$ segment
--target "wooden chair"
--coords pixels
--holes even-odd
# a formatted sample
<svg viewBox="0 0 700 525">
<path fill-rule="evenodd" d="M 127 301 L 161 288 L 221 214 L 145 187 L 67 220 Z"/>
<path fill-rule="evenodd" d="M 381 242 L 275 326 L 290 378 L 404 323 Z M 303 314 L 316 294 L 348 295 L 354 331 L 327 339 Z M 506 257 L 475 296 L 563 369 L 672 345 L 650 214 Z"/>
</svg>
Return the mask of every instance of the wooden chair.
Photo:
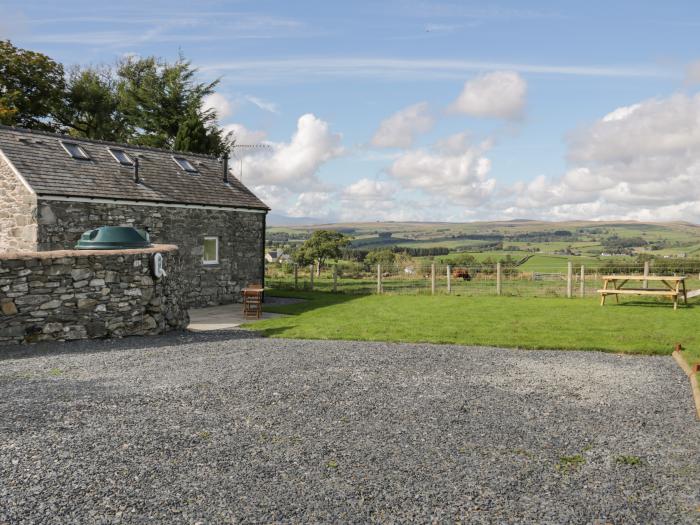
<svg viewBox="0 0 700 525">
<path fill-rule="evenodd" d="M 253 283 L 243 290 L 243 311 L 245 319 L 253 318 L 260 319 L 262 315 L 263 291 L 263 286 L 259 283 Z"/>
</svg>

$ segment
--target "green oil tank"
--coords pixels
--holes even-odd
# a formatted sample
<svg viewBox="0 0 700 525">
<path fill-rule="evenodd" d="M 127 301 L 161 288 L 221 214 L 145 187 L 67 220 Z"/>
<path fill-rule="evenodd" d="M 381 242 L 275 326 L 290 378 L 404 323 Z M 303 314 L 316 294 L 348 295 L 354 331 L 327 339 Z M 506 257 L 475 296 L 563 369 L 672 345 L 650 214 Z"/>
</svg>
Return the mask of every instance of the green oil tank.
<svg viewBox="0 0 700 525">
<path fill-rule="evenodd" d="M 148 233 L 144 230 L 140 230 L 130 227 L 104 226 L 86 232 L 82 235 L 75 248 L 81 250 L 114 250 L 146 248 L 152 246 Z"/>
</svg>

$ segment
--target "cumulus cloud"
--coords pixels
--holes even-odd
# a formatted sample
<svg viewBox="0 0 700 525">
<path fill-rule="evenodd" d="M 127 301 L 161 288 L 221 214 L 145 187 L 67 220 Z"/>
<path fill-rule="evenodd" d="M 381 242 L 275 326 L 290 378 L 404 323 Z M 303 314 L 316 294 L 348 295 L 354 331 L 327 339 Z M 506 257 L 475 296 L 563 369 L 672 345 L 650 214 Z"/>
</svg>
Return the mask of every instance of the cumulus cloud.
<svg viewBox="0 0 700 525">
<path fill-rule="evenodd" d="M 578 130 L 570 136 L 568 157 L 574 167 L 557 179 L 537 178 L 530 182 L 516 185 L 514 213 L 524 210 L 536 210 L 556 218 L 622 218 L 648 220 L 700 220 L 700 94 L 692 95 L 676 94 L 669 97 L 647 100 L 637 104 L 616 109 L 585 129 Z"/>
<path fill-rule="evenodd" d="M 385 148 L 405 148 L 410 147 L 413 143 L 415 136 L 420 133 L 424 133 L 430 130 L 434 123 L 433 117 L 430 113 L 429 106 L 426 102 L 422 102 L 403 109 L 395 113 L 391 116 L 381 122 L 379 128 L 376 132 L 371 141 L 373 146 Z"/>
<path fill-rule="evenodd" d="M 219 93 L 213 93 L 203 98 L 203 108 L 205 111 L 210 110 L 215 110 L 219 120 L 224 120 L 233 113 L 234 105 L 223 95 Z"/>
<path fill-rule="evenodd" d="M 496 180 L 489 177 L 491 162 L 484 154 L 492 145 L 487 141 L 475 145 L 471 143 L 467 134 L 461 132 L 435 144 L 431 149 L 418 149 L 408 151 L 395 160 L 388 170 L 389 174 L 404 187 L 420 190 L 428 194 L 441 197 L 446 202 L 461 205 L 478 206 L 491 196 L 496 186 Z"/>
<path fill-rule="evenodd" d="M 223 126 L 224 133 L 229 133 L 230 132 L 237 145 L 250 145 L 259 144 L 265 141 L 267 137 L 266 133 L 263 131 L 250 130 L 241 124 L 236 123 Z M 243 149 L 236 150 L 236 155 L 240 157 L 249 155 L 256 152 L 253 150 Z"/>
<path fill-rule="evenodd" d="M 462 91 L 450 107 L 451 111 L 477 117 L 489 117 L 507 119 L 516 119 L 521 117 L 524 109 L 527 90 L 527 83 L 518 73 L 511 71 L 500 71 L 482 75 L 466 82 Z"/>
<path fill-rule="evenodd" d="M 330 192 L 323 192 L 309 191 L 300 193 L 297 197 L 293 206 L 287 209 L 287 215 L 291 217 L 310 217 L 322 219 L 331 217 L 331 205 L 333 202 L 333 194 Z"/>
<path fill-rule="evenodd" d="M 264 150 L 255 155 L 248 156 L 244 162 L 244 171 L 249 179 L 260 185 L 277 186 L 295 190 L 303 191 L 320 184 L 317 177 L 318 170 L 326 162 L 342 154 L 344 150 L 341 144 L 341 135 L 330 131 L 329 124 L 312 114 L 305 114 L 298 119 L 296 131 L 289 142 L 283 143 L 268 142 L 269 151 Z"/>
</svg>

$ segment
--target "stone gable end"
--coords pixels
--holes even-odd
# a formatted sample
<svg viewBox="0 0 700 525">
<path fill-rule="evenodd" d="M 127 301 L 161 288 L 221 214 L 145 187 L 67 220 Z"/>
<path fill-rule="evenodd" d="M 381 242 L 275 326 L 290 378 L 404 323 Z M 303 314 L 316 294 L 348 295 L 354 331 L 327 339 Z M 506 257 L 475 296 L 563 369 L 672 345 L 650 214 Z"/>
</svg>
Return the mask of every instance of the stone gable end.
<svg viewBox="0 0 700 525">
<path fill-rule="evenodd" d="M 4 156 L 0 151 L 0 194 L 2 198 L 2 206 L 0 206 L 0 252 L 32 251 L 37 249 L 37 196 L 24 185 Z"/>
</svg>

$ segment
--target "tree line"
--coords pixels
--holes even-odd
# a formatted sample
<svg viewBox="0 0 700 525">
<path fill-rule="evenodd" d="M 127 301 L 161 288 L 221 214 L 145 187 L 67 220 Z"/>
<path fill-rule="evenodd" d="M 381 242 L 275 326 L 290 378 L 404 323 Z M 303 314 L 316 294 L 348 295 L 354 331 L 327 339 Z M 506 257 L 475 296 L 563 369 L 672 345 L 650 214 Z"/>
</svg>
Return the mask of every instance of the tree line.
<svg viewBox="0 0 700 525">
<path fill-rule="evenodd" d="M 214 93 L 220 81 L 202 82 L 197 79 L 198 70 L 181 54 L 173 63 L 154 56 L 146 57 L 128 56 L 117 60 L 113 65 L 67 67 L 44 54 L 14 46 L 9 40 L 0 41 L 0 124 L 67 134 L 75 137 L 120 142 L 144 146 L 220 156 L 232 146 L 234 140 L 218 126 L 216 110 L 203 108 L 204 98 Z"/>
</svg>

